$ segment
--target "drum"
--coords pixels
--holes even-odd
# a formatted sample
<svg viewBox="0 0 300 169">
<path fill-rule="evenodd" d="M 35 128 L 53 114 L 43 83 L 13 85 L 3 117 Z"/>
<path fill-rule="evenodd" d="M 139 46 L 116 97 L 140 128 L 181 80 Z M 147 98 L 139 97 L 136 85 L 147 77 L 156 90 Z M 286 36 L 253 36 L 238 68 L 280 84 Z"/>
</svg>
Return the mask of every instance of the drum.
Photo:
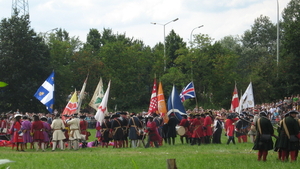
<svg viewBox="0 0 300 169">
<path fill-rule="evenodd" d="M 178 135 L 183 136 L 185 133 L 185 128 L 182 126 L 176 126 L 176 131 Z"/>
</svg>

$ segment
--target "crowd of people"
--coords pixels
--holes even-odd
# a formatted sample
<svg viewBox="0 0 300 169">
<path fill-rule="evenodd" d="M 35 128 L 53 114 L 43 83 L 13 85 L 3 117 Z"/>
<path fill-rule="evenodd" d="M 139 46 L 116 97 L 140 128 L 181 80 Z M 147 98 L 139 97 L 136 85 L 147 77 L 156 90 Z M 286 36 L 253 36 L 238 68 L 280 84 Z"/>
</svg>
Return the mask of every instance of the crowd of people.
<svg viewBox="0 0 300 169">
<path fill-rule="evenodd" d="M 180 119 L 176 112 L 170 113 L 167 119 L 160 116 L 156 112 L 149 113 L 119 112 L 111 113 L 105 117 L 102 122 L 95 122 L 96 138 L 92 145 L 106 148 L 111 145 L 114 148 L 143 147 L 147 148 L 152 147 L 158 148 L 164 144 L 175 145 L 176 137 L 180 137 L 181 144 L 188 144 L 194 146 L 204 144 L 221 144 L 221 137 L 223 132 L 228 138 L 226 144 L 236 144 L 236 137 L 238 143 L 250 142 L 254 143 L 253 149 L 258 151 L 258 161 L 267 161 L 268 150 L 274 150 L 278 152 L 278 159 L 284 161 L 290 158 L 291 161 L 296 161 L 298 154 L 300 136 L 299 131 L 300 120 L 298 120 L 298 109 L 299 97 L 295 98 L 288 97 L 275 103 L 256 105 L 256 107 L 244 109 L 241 113 L 235 113 L 225 109 L 217 110 L 205 110 L 200 107 L 193 110 L 187 110 L 187 114 L 181 114 Z M 6 113 L 1 115 L 0 128 L 0 133 L 8 136 L 13 144 L 12 148 L 16 147 L 16 151 L 24 151 L 29 147 L 44 151 L 49 147 L 54 151 L 58 148 L 62 150 L 67 148 L 77 150 L 86 143 L 91 133 L 86 130 L 90 127 L 86 117 L 92 117 L 89 114 L 75 113 L 71 116 L 63 116 L 59 113 L 51 114 L 41 114 L 21 113 L 18 111 Z M 278 132 L 277 136 L 275 133 L 276 129 Z M 274 143 L 272 137 L 276 138 Z"/>
</svg>

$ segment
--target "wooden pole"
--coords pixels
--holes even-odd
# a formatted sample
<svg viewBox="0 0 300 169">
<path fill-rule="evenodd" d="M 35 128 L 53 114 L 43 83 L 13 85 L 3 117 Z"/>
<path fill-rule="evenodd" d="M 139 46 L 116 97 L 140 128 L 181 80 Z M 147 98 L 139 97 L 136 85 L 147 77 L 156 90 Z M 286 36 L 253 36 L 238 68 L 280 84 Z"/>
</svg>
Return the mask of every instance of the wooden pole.
<svg viewBox="0 0 300 169">
<path fill-rule="evenodd" d="M 177 159 L 167 159 L 167 169 L 177 169 L 176 162 L 175 160 Z"/>
</svg>

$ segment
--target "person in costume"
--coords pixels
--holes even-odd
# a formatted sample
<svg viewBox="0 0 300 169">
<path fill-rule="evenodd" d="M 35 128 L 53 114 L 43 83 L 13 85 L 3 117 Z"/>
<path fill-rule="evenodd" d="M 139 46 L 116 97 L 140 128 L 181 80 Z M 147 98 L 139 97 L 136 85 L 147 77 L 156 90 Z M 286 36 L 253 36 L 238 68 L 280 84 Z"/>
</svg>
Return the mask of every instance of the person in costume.
<svg viewBox="0 0 300 169">
<path fill-rule="evenodd" d="M 176 118 L 174 113 L 171 113 L 169 117 L 169 120 L 167 124 L 168 127 L 166 128 L 168 129 L 167 132 L 167 140 L 169 145 L 175 145 L 175 139 L 177 136 L 176 127 L 178 123 L 178 120 Z"/>
<path fill-rule="evenodd" d="M 133 112 L 130 114 L 131 118 L 130 116 L 128 124 L 129 132 L 129 138 L 131 141 L 131 146 L 132 148 L 136 148 L 137 144 L 137 141 L 141 133 L 140 132 L 141 128 L 142 130 L 142 124 L 138 117 L 135 116 L 137 115 Z"/>
<path fill-rule="evenodd" d="M 127 112 L 121 112 L 120 115 L 120 119 L 122 122 L 123 136 L 123 140 L 122 138 L 123 142 L 122 144 L 123 146 L 124 149 L 125 147 L 128 148 L 128 123 Z"/>
<path fill-rule="evenodd" d="M 213 133 L 212 131 L 212 127 L 213 121 L 210 115 L 211 111 L 209 112 L 205 112 L 205 116 L 203 125 L 203 129 L 205 134 L 205 138 L 204 139 L 206 144 L 212 143 L 211 142 L 211 138 Z"/>
<path fill-rule="evenodd" d="M 297 111 L 293 110 L 291 111 L 289 111 L 287 116 L 283 119 L 280 125 L 280 136 L 278 146 L 280 150 L 281 148 L 281 160 L 284 161 L 288 160 L 287 158 L 289 154 L 291 158 L 290 162 L 291 161 L 292 162 L 296 161 L 298 153 L 299 147 L 299 141 L 300 137 L 299 128 L 299 124 L 295 118 L 298 113 Z"/>
<path fill-rule="evenodd" d="M 97 131 L 98 130 L 98 128 L 101 133 L 100 135 L 101 135 L 100 139 L 102 144 L 102 148 L 106 147 L 107 148 L 108 148 L 109 142 L 110 141 L 112 140 L 112 134 L 110 130 L 111 125 L 110 118 L 109 116 L 105 116 L 101 126 L 100 127 L 100 123 L 99 122 L 99 127 L 96 127 Z"/>
<path fill-rule="evenodd" d="M 182 119 L 178 125 L 184 127 L 185 131 L 185 134 L 181 136 L 180 135 L 180 140 L 182 144 L 184 143 L 183 138 L 185 138 L 187 144 L 191 143 L 189 141 L 189 139 L 191 134 L 189 130 L 190 123 L 187 119 L 187 115 L 182 115 Z"/>
<path fill-rule="evenodd" d="M 70 130 L 69 139 L 72 143 L 71 142 L 70 148 L 73 148 L 71 147 L 72 145 L 74 150 L 79 150 L 79 142 L 81 139 L 81 135 L 79 129 L 80 131 L 80 119 L 78 117 L 78 113 L 74 113 L 72 116 L 74 117 L 71 120 L 67 121 L 68 126 L 69 124 Z"/>
<path fill-rule="evenodd" d="M 113 116 L 112 114 L 112 119 L 113 119 L 111 123 L 111 129 L 110 129 L 113 134 L 114 144 L 114 148 L 121 148 L 123 143 L 123 135 L 122 122 L 119 118 L 119 114 L 114 114 Z"/>
<path fill-rule="evenodd" d="M 27 143 L 31 144 L 30 145 L 31 150 L 33 147 L 33 139 L 31 135 L 30 136 L 31 129 L 31 125 L 32 125 L 28 118 L 29 117 L 25 115 L 25 116 L 22 117 L 23 121 L 22 123 L 23 137 L 23 141 L 25 149 L 27 149 Z"/>
<path fill-rule="evenodd" d="M 232 114 L 228 115 L 225 123 L 225 128 L 226 134 L 228 138 L 227 143 L 227 145 L 232 141 L 233 144 L 235 144 L 234 134 L 235 128 L 235 122 L 240 119 L 236 117 L 235 113 L 230 113 Z"/>
<path fill-rule="evenodd" d="M 57 113 L 55 116 L 55 119 L 52 121 L 51 126 L 52 131 L 53 129 L 52 140 L 53 145 L 52 147 L 52 151 L 55 151 L 56 148 L 58 143 L 59 143 L 59 146 L 61 150 L 64 150 L 63 140 L 66 138 L 64 133 L 65 127 L 65 125 L 63 121 L 60 117 L 60 114 Z"/>
<path fill-rule="evenodd" d="M 22 127 L 22 123 L 21 119 L 22 115 L 21 114 L 17 114 L 13 117 L 15 117 L 15 122 L 13 124 L 13 140 L 15 144 L 16 142 L 16 151 L 24 151 L 23 137 L 23 133 L 21 127 Z"/>
<path fill-rule="evenodd" d="M 217 115 L 214 121 L 214 127 L 213 138 L 212 143 L 219 144 L 221 144 L 221 139 L 222 131 L 224 127 L 224 123 L 221 120 L 221 116 L 219 115 Z"/>
<path fill-rule="evenodd" d="M 45 130 L 44 127 L 43 122 L 40 120 L 38 115 L 35 115 L 33 116 L 34 120 L 32 123 L 31 133 L 33 136 L 33 140 L 34 146 L 36 149 L 37 152 L 39 150 L 39 146 L 41 146 L 42 151 L 45 151 L 44 135 L 43 132 Z"/>
<path fill-rule="evenodd" d="M 85 120 L 86 116 L 85 115 L 81 115 L 80 118 L 80 133 L 81 135 L 85 135 L 85 138 L 81 138 L 84 140 L 88 140 L 88 136 L 89 138 L 87 129 L 88 127 L 88 122 Z"/>
<path fill-rule="evenodd" d="M 203 123 L 201 119 L 201 115 L 198 113 L 193 116 L 196 117 L 192 120 L 191 127 L 193 128 L 192 137 L 191 145 L 195 145 L 197 142 L 198 146 L 201 145 L 201 138 L 203 137 L 203 133 L 202 126 L 203 128 Z"/>
<path fill-rule="evenodd" d="M 52 137 L 51 131 L 51 127 L 49 123 L 47 121 L 47 117 L 43 116 L 42 118 L 41 116 L 41 120 L 43 123 L 44 128 L 43 132 L 44 138 L 43 142 L 44 142 L 46 148 L 48 147 L 50 142 L 50 138 Z"/>
<path fill-rule="evenodd" d="M 254 145 L 253 149 L 256 150 L 258 150 L 258 161 L 266 161 L 267 159 L 268 151 L 272 149 L 273 149 L 273 144 L 272 137 L 270 136 L 274 136 L 274 130 L 271 122 L 267 117 L 267 112 L 262 111 L 261 113 L 260 111 L 260 117 L 257 121 L 256 125 L 257 135 Z"/>
<path fill-rule="evenodd" d="M 146 142 L 145 148 L 149 148 L 150 146 L 150 142 L 153 142 L 155 147 L 158 148 L 159 146 L 159 142 L 161 139 L 161 138 L 158 132 L 156 124 L 153 120 L 153 116 L 148 116 L 148 119 L 145 132 L 147 133 L 148 137 L 147 144 Z"/>
</svg>

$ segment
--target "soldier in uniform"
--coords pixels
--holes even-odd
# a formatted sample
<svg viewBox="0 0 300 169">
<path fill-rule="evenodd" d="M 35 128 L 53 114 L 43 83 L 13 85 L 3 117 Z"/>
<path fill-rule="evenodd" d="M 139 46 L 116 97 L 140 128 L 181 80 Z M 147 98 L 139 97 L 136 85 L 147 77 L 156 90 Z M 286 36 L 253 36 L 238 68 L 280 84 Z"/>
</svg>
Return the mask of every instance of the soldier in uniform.
<svg viewBox="0 0 300 169">
<path fill-rule="evenodd" d="M 129 138 L 131 141 L 131 146 L 132 148 L 136 148 L 137 142 L 138 139 L 141 134 L 140 131 L 142 128 L 142 124 L 138 117 L 136 117 L 136 115 L 133 111 L 130 116 L 132 117 L 129 120 L 128 126 L 129 130 Z"/>
<path fill-rule="evenodd" d="M 298 112 L 293 110 L 287 113 L 289 114 L 282 120 L 280 127 L 280 136 L 278 146 L 280 150 L 281 148 L 281 160 L 284 161 L 288 160 L 287 158 L 288 154 L 289 154 L 291 158 L 291 162 L 293 162 L 296 160 L 298 152 L 299 146 L 299 140 L 300 136 L 299 131 L 299 125 L 295 118 L 298 113 Z"/>
<path fill-rule="evenodd" d="M 33 116 L 34 120 L 32 123 L 31 133 L 33 134 L 33 139 L 34 145 L 36 149 L 37 152 L 39 148 L 39 145 L 41 145 L 42 152 L 43 151 L 45 151 L 44 136 L 43 131 L 45 130 L 44 127 L 43 122 L 40 120 L 38 115 L 35 115 Z"/>
<path fill-rule="evenodd" d="M 121 117 L 120 118 L 122 122 L 123 136 L 123 140 L 122 138 L 123 142 L 122 144 L 123 146 L 124 149 L 125 147 L 128 148 L 128 125 L 127 112 L 121 112 L 120 115 Z"/>
<path fill-rule="evenodd" d="M 189 128 L 190 124 L 188 120 L 187 119 L 187 115 L 182 115 L 182 119 L 178 125 L 184 127 L 185 131 L 185 134 L 181 136 L 180 135 L 180 139 L 182 144 L 184 143 L 183 138 L 185 138 L 187 144 L 189 144 L 189 139 L 191 134 L 190 133 Z"/>
<path fill-rule="evenodd" d="M 111 141 L 112 139 L 111 135 L 112 136 L 110 129 L 111 125 L 110 119 L 109 121 L 110 117 L 109 116 L 105 116 L 101 126 L 100 132 L 101 130 L 101 135 L 102 149 L 105 146 L 107 149 L 108 147 L 110 139 Z"/>
<path fill-rule="evenodd" d="M 146 146 L 145 144 L 145 148 L 148 148 L 150 145 L 150 141 L 154 143 L 155 147 L 157 148 L 159 147 L 159 143 L 158 143 L 161 139 L 161 138 L 158 132 L 156 124 L 153 120 L 153 117 L 152 116 L 148 116 L 148 121 L 146 127 L 146 132 L 148 136 L 148 140 Z"/>
<path fill-rule="evenodd" d="M 257 137 L 255 141 L 253 149 L 255 150 L 259 150 L 258 153 L 258 161 L 261 161 L 261 157 L 263 161 L 266 161 L 268 153 L 269 150 L 273 149 L 273 142 L 271 136 L 275 135 L 274 134 L 274 130 L 270 120 L 267 117 L 267 112 L 264 112 L 264 111 L 260 113 L 260 117 L 257 121 L 256 130 L 258 131 L 257 133 Z M 264 138 L 265 137 L 267 138 Z"/>
<path fill-rule="evenodd" d="M 114 144 L 114 148 L 120 148 L 122 147 L 123 139 L 124 138 L 123 135 L 122 122 L 119 118 L 119 114 L 114 114 L 113 116 L 112 114 L 112 119 L 113 119 L 111 123 L 111 131 L 113 134 Z"/>
<path fill-rule="evenodd" d="M 67 124 L 68 124 L 70 128 L 70 132 L 69 139 L 72 143 L 72 144 L 74 150 L 78 150 L 79 148 L 79 142 L 81 138 L 80 131 L 79 132 L 80 128 L 80 119 L 78 118 L 78 114 L 76 113 L 73 114 L 73 119 L 72 119 L 68 121 L 67 120 Z"/>
<path fill-rule="evenodd" d="M 234 123 L 238 120 L 240 119 L 234 116 L 236 115 L 234 113 L 230 113 L 232 114 L 228 115 L 225 123 L 225 128 L 226 134 L 228 138 L 227 144 L 229 144 L 232 140 L 233 144 L 235 144 L 234 133 L 235 129 L 235 125 Z"/>
<path fill-rule="evenodd" d="M 81 135 L 85 135 L 85 137 L 80 139 L 84 140 L 88 140 L 88 134 L 87 130 L 88 126 L 88 122 L 85 120 L 83 120 L 87 117 L 85 115 L 81 115 L 80 118 L 80 133 Z"/>
<path fill-rule="evenodd" d="M 192 134 L 192 138 L 191 145 L 195 145 L 197 142 L 198 146 L 201 144 L 201 139 L 203 136 L 203 129 L 202 131 L 203 124 L 201 120 L 201 115 L 197 113 L 197 114 L 194 115 L 195 118 L 192 120 L 191 124 L 191 128 L 193 128 Z"/>
<path fill-rule="evenodd" d="M 212 132 L 212 127 L 213 121 L 208 111 L 207 113 L 206 111 L 203 125 L 203 127 L 205 134 L 205 143 L 207 144 L 211 143 L 211 138 L 213 133 Z"/>
<path fill-rule="evenodd" d="M 59 143 L 61 151 L 62 150 L 64 150 L 63 140 L 66 138 L 63 131 L 65 130 L 65 126 L 63 121 L 60 117 L 60 114 L 57 113 L 55 116 L 55 119 L 52 121 L 51 128 L 53 131 L 52 140 L 53 144 L 52 149 L 53 152 L 56 148 L 58 141 Z"/>
</svg>

